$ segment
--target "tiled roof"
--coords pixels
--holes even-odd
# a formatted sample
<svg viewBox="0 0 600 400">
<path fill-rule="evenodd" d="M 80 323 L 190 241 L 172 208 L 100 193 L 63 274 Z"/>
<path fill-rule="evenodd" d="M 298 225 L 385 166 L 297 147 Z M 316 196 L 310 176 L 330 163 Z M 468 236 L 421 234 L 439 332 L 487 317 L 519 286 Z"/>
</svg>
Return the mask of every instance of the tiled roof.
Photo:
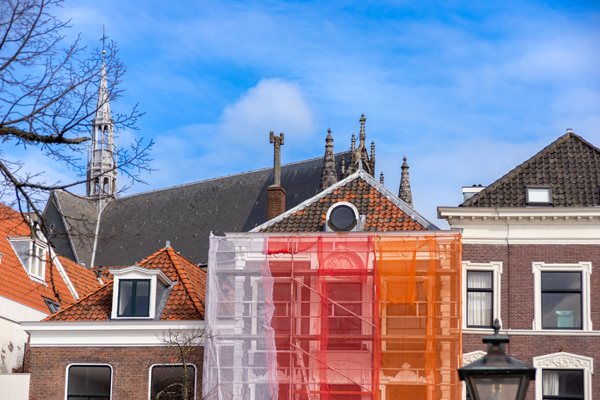
<svg viewBox="0 0 600 400">
<path fill-rule="evenodd" d="M 49 309 L 45 302 L 44 298 L 57 302 L 63 307 L 70 305 L 75 301 L 65 282 L 60 275 L 56 267 L 49 262 L 50 258 L 46 253 L 46 261 L 45 282 L 31 278 L 21 263 L 7 237 L 20 236 L 30 236 L 29 226 L 25 222 L 21 214 L 4 205 L 0 204 L 0 252 L 3 256 L 0 262 L 0 270 L 2 274 L 0 281 L 0 296 L 4 297 L 44 313 L 49 313 Z M 58 294 L 59 298 L 54 294 L 52 280 Z M 72 268 L 73 272 L 78 268 Z"/>
<path fill-rule="evenodd" d="M 164 248 L 138 263 L 140 267 L 151 269 L 159 269 L 163 272 L 173 281 L 178 281 L 170 293 L 164 309 L 159 320 L 195 320 L 204 318 L 204 299 L 206 280 L 206 273 L 201 269 L 179 254 L 171 248 Z M 112 308 L 113 282 L 111 281 L 73 305 L 50 316 L 45 320 L 54 321 L 107 321 L 110 317 Z"/>
<path fill-rule="evenodd" d="M 461 207 L 527 207 L 526 189 L 528 185 L 550 185 L 554 207 L 594 207 L 600 205 L 600 150 L 571 131 L 562 136 L 528 160 L 521 164 L 474 196 L 462 203 Z"/>
<path fill-rule="evenodd" d="M 77 264 L 66 258 L 59 255 L 58 256 L 60 263 L 65 270 L 79 297 L 82 297 L 95 290 L 101 286 L 94 272 Z"/>
<path fill-rule="evenodd" d="M 364 231 L 399 231 L 437 229 L 436 227 L 417 213 L 405 203 L 390 192 L 363 171 L 361 171 L 339 182 L 293 209 L 270 221 L 257 228 L 257 231 L 268 232 L 308 232 L 323 231 L 326 221 L 326 214 L 331 205 L 337 202 L 344 201 L 352 203 L 357 209 L 359 214 L 367 216 Z"/>
</svg>

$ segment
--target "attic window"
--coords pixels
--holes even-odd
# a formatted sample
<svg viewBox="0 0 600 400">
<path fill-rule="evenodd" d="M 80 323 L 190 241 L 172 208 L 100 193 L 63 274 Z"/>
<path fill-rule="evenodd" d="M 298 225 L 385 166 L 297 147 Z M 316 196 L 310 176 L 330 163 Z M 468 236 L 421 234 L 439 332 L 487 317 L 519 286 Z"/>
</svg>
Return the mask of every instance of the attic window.
<svg viewBox="0 0 600 400">
<path fill-rule="evenodd" d="M 149 303 L 150 279 L 139 280 L 125 279 L 119 281 L 119 302 L 118 317 L 149 317 Z"/>
<path fill-rule="evenodd" d="M 31 240 L 31 238 L 27 236 L 28 237 L 15 237 L 9 239 L 12 246 L 20 262 L 30 276 L 44 281 L 45 275 L 46 249 L 39 242 Z"/>
<path fill-rule="evenodd" d="M 326 230 L 339 231 L 350 231 L 354 229 L 359 221 L 359 216 L 356 207 L 348 202 L 339 202 L 332 205 L 329 209 L 326 216 L 327 222 Z"/>
<path fill-rule="evenodd" d="M 44 298 L 44 300 L 49 309 L 50 313 L 53 314 L 61 309 L 60 305 L 57 302 Z"/>
<path fill-rule="evenodd" d="M 535 187 L 527 187 L 527 205 L 552 205 L 552 197 L 551 188 L 548 186 L 539 186 Z"/>
</svg>

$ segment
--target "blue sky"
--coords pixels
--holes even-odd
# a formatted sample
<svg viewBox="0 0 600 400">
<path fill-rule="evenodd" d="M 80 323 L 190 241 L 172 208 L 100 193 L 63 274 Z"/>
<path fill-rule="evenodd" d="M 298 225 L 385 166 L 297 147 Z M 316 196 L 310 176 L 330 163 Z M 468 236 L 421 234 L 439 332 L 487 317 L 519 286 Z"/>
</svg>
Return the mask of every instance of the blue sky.
<svg viewBox="0 0 600 400">
<path fill-rule="evenodd" d="M 59 16 L 72 19 L 71 36 L 79 32 L 90 47 L 98 47 L 104 23 L 107 36 L 117 42 L 128 71 L 124 79 L 125 96 L 112 106 L 113 112 L 125 112 L 136 102 L 145 113 L 136 132 L 120 132 L 118 143 L 122 145 L 134 138 L 152 139 L 157 143 L 152 155 L 155 172 L 144 177 L 149 185 L 135 185 L 128 194 L 271 166 L 273 146 L 268 143 L 268 131 L 285 132 L 282 163 L 323 156 L 327 128 L 332 128 L 335 152 L 349 149 L 351 133 L 358 133 L 360 113 L 367 115 L 367 140 L 376 142 L 376 177 L 383 170 L 387 187 L 397 194 L 403 155 L 408 159 L 415 208 L 434 223 L 447 227 L 436 216 L 436 207 L 457 205 L 462 201 L 461 185 L 489 184 L 570 129 L 600 147 L 600 5 L 596 2 L 411 2 L 407 1 L 385 2 L 273 2 L 118 0 L 67 1 Z M 72 180 L 73 174 L 58 165 L 44 165 L 49 178 Z"/>
</svg>

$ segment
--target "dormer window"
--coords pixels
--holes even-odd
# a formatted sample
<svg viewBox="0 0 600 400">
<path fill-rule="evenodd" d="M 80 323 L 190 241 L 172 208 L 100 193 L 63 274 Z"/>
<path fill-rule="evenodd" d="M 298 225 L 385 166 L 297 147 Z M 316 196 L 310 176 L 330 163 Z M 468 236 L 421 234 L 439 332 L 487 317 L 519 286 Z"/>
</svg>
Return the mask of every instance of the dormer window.
<svg viewBox="0 0 600 400">
<path fill-rule="evenodd" d="M 527 194 L 527 205 L 553 205 L 552 199 L 551 186 L 530 186 L 526 188 Z"/>
<path fill-rule="evenodd" d="M 19 260 L 29 276 L 43 281 L 45 277 L 46 255 L 46 247 L 38 241 L 34 241 L 28 236 L 23 237 L 16 237 L 8 238 Z"/>
<path fill-rule="evenodd" d="M 150 285 L 151 281 L 150 279 L 138 280 L 126 280 L 124 279 L 119 281 L 119 290 L 118 317 L 148 317 L 149 315 Z"/>
<path fill-rule="evenodd" d="M 137 266 L 132 266 L 120 269 L 110 269 L 109 272 L 114 275 L 113 298 L 111 319 L 155 319 L 157 310 L 165 292 L 172 282 L 161 270 L 153 269 L 148 269 Z"/>
</svg>

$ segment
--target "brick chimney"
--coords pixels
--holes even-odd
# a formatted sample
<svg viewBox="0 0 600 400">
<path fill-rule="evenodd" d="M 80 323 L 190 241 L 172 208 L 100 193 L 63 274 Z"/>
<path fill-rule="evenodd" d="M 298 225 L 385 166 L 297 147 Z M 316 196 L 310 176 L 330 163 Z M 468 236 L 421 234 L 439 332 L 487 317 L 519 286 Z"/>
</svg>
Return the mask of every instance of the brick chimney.
<svg viewBox="0 0 600 400">
<path fill-rule="evenodd" d="M 268 187 L 267 212 L 267 220 L 270 220 L 285 212 L 286 208 L 285 204 L 286 202 L 286 191 L 282 188 L 280 183 L 281 177 L 281 151 L 280 146 L 284 144 L 284 133 L 280 133 L 280 136 L 274 136 L 274 132 L 270 131 L 270 143 L 274 143 L 274 184 Z"/>
</svg>

